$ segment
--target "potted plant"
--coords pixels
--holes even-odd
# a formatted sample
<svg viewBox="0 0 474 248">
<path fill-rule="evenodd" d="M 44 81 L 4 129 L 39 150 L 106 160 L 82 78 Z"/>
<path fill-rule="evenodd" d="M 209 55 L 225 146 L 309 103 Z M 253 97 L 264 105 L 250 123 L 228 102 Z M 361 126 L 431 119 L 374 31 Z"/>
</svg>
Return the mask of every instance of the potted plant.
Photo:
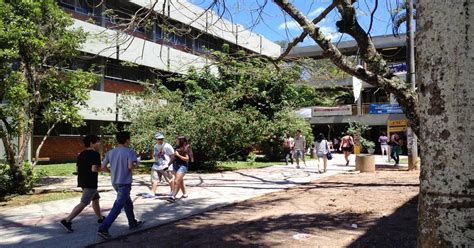
<svg viewBox="0 0 474 248">
<path fill-rule="evenodd" d="M 369 154 L 373 154 L 375 151 L 375 143 L 372 141 L 368 140 L 364 138 L 360 138 L 360 142 L 361 146 L 365 148 L 368 152 Z"/>
</svg>

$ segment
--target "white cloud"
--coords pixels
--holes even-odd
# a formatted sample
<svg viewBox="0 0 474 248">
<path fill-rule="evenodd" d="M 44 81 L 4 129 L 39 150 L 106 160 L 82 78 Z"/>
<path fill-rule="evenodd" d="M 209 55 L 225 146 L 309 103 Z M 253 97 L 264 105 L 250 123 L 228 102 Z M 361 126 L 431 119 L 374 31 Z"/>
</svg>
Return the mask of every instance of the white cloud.
<svg viewBox="0 0 474 248">
<path fill-rule="evenodd" d="M 278 27 L 279 30 L 286 30 L 284 29 L 293 30 L 302 30 L 301 26 L 295 21 L 293 19 L 292 21 L 288 21 L 281 24 Z"/>
<path fill-rule="evenodd" d="M 314 18 L 324 11 L 324 8 L 322 7 L 317 8 L 316 10 L 314 10 L 309 13 L 308 12 L 308 17 L 310 18 Z"/>
<path fill-rule="evenodd" d="M 329 38 L 333 41 L 339 39 L 341 34 L 338 32 L 337 32 L 335 28 L 327 26 L 321 26 L 323 27 L 319 27 L 321 32 L 328 38 Z"/>
</svg>

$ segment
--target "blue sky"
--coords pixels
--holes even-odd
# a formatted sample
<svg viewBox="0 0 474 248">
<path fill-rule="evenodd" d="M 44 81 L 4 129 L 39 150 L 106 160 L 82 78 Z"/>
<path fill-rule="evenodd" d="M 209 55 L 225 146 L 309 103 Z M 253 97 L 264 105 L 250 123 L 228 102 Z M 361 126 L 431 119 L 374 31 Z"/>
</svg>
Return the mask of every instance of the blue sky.
<svg viewBox="0 0 474 248">
<path fill-rule="evenodd" d="M 299 35 L 302 31 L 298 24 L 293 21 L 291 17 L 282 12 L 277 5 L 270 0 L 268 0 L 261 15 L 258 14 L 258 10 L 267 1 L 263 0 L 222 0 L 219 7 L 222 11 L 222 1 L 225 1 L 227 11 L 225 15 L 226 19 L 230 19 L 257 33 L 261 34 L 272 41 L 283 40 L 292 40 L 292 38 Z M 376 35 L 391 34 L 392 30 L 391 23 L 391 19 L 389 10 L 394 8 L 402 0 L 378 0 L 378 7 L 375 13 L 373 26 L 371 31 L 371 35 Z M 313 19 L 327 7 L 333 1 L 329 0 L 292 0 L 293 4 L 310 18 Z M 333 10 L 323 21 L 318 24 L 322 31 L 334 41 L 341 39 L 340 34 L 336 32 L 335 22 L 340 19 L 337 10 Z M 358 20 L 367 31 L 370 23 L 370 13 L 374 8 L 376 0 L 359 0 L 355 5 L 357 8 Z M 189 0 L 192 2 L 204 8 L 208 7 L 212 0 Z M 311 39 L 307 38 L 302 45 L 311 45 L 315 43 Z M 351 39 L 347 35 L 343 35 L 342 40 Z M 401 33 L 405 31 L 404 27 L 400 31 Z M 219 12 L 218 8 L 213 11 Z"/>
</svg>

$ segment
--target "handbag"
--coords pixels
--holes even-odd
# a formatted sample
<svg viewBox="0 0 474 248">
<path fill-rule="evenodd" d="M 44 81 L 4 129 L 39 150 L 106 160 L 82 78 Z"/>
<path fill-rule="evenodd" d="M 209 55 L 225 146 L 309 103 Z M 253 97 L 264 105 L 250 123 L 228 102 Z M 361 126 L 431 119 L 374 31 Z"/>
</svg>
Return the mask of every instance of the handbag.
<svg viewBox="0 0 474 248">
<path fill-rule="evenodd" d="M 327 159 L 330 160 L 333 158 L 333 157 L 329 149 L 327 141 L 326 142 L 326 146 L 328 153 L 326 155 Z"/>
</svg>

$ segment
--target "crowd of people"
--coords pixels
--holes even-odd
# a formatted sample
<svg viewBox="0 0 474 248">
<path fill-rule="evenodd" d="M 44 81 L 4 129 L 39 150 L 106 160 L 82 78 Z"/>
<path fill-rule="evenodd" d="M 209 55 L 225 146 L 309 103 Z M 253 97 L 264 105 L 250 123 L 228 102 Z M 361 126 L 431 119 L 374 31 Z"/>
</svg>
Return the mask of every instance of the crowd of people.
<svg viewBox="0 0 474 248">
<path fill-rule="evenodd" d="M 139 228 L 144 222 L 135 218 L 133 202 L 130 196 L 133 177 L 132 172 L 139 164 L 139 158 L 136 152 L 129 147 L 131 143 L 130 132 L 120 132 L 116 134 L 117 146 L 106 153 L 103 160 L 101 161 L 99 150 L 101 144 L 99 136 L 93 135 L 86 135 L 83 140 L 85 148 L 78 156 L 77 163 L 78 187 L 81 187 L 83 191 L 80 203 L 74 207 L 70 214 L 64 219 L 60 221 L 60 225 L 68 232 L 73 232 L 72 223 L 73 219 L 83 211 L 85 207 L 92 202 L 92 207 L 97 217 L 97 221 L 100 225 L 97 232 L 99 236 L 105 239 L 112 238 L 108 230 L 124 208 L 130 230 Z M 163 179 L 169 184 L 170 190 L 166 200 L 171 203 L 175 203 L 177 194 L 181 191 L 183 199 L 188 197 L 184 181 L 184 177 L 188 170 L 189 163 L 193 161 L 193 155 L 191 147 L 185 137 L 181 136 L 176 138 L 176 145 L 175 149 L 171 144 L 165 142 L 165 137 L 161 132 L 155 135 L 156 142 L 153 154 L 155 161 L 151 169 L 151 190 L 144 197 L 157 196 L 156 191 L 158 183 Z M 107 216 L 102 215 L 99 203 L 100 196 L 98 192 L 98 171 L 107 172 L 111 174 L 111 182 L 113 187 L 117 193 L 113 206 Z"/>
<path fill-rule="evenodd" d="M 348 132 L 341 138 L 334 137 L 332 142 L 328 141 L 322 133 L 319 133 L 309 149 L 306 148 L 306 139 L 298 129 L 294 138 L 288 133 L 285 136 L 283 144 L 283 148 L 286 166 L 290 163 L 292 166 L 295 158 L 296 162 L 296 168 L 300 168 L 300 159 L 306 167 L 305 154 L 310 154 L 317 158 L 318 172 L 323 173 L 327 171 L 327 163 L 332 157 L 331 152 L 343 153 L 346 164 L 347 167 L 350 162 L 350 156 L 354 151 L 354 139 Z M 402 142 L 399 134 L 393 133 L 390 137 L 387 137 L 385 132 L 381 132 L 378 142 L 379 142 L 382 156 L 387 156 L 388 161 L 394 160 L 394 166 L 398 166 L 400 161 L 400 155 L 402 152 Z M 321 160 L 323 164 L 323 171 L 320 170 L 320 164 Z"/>
</svg>

